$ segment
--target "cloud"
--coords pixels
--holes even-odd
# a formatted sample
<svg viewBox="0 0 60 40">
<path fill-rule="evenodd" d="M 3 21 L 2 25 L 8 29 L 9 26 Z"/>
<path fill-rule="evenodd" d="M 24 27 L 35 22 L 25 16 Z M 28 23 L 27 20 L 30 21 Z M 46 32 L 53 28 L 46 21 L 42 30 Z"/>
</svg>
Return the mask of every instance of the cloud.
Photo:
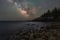
<svg viewBox="0 0 60 40">
<path fill-rule="evenodd" d="M 38 17 L 48 10 L 49 9 L 53 10 L 52 9 L 56 6 L 56 7 L 60 7 L 60 0 L 52 0 L 54 1 L 50 0 L 0 0 L 0 20 L 28 20 L 29 19 L 30 20 L 34 18 Z"/>
<path fill-rule="evenodd" d="M 36 7 L 33 5 L 31 5 L 31 3 L 34 4 L 32 2 L 24 1 L 21 2 L 17 1 L 18 2 L 15 2 L 16 7 L 17 5 L 17 9 L 20 13 L 21 14 L 24 16 L 29 18 L 30 17 L 35 16 L 38 10 L 38 7 Z M 39 7 L 39 9 L 40 9 L 40 8 Z"/>
<path fill-rule="evenodd" d="M 15 1 L 13 0 L 7 0 L 8 2 L 13 3 Z"/>
</svg>

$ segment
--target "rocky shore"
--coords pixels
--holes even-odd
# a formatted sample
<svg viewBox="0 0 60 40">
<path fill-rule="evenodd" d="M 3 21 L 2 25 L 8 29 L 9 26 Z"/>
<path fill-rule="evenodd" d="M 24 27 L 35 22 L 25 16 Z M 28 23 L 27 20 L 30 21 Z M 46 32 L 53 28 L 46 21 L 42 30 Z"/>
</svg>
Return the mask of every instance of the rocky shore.
<svg viewBox="0 0 60 40">
<path fill-rule="evenodd" d="M 16 32 L 11 33 L 7 36 L 6 40 L 60 40 L 60 29 L 57 28 L 60 27 L 60 25 L 57 25 L 56 22 L 54 26 L 54 23 L 50 23 L 53 25 L 49 25 L 46 27 L 42 27 L 38 30 L 37 28 L 36 30 L 30 29 L 26 31 L 24 30 L 14 31 Z M 48 26 L 49 26 L 49 27 L 48 28 Z"/>
</svg>

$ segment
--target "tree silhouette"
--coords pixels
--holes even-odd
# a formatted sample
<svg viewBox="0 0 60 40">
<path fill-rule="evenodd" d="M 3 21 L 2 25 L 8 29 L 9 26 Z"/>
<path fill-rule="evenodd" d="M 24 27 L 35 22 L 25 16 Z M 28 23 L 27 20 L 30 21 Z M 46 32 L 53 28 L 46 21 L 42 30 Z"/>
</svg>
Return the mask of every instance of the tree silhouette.
<svg viewBox="0 0 60 40">
<path fill-rule="evenodd" d="M 60 8 L 57 9 L 56 6 L 52 11 L 49 10 L 45 13 L 43 13 L 45 14 L 33 20 L 34 21 L 60 21 Z"/>
</svg>

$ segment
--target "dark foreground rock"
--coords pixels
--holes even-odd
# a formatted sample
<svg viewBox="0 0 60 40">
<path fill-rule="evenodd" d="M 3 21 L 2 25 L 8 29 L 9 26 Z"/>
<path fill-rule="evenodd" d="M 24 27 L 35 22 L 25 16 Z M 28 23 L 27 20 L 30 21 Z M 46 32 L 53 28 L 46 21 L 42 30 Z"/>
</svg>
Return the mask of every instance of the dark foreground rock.
<svg viewBox="0 0 60 40">
<path fill-rule="evenodd" d="M 7 40 L 60 40 L 60 28 L 58 30 L 58 26 L 59 28 L 60 26 L 60 23 L 57 24 L 51 23 L 52 25 L 49 24 L 47 27 L 42 27 L 38 30 L 37 28 L 36 30 L 30 29 L 26 31 L 23 30 L 22 32 L 22 30 L 11 33 L 10 33 L 6 39 Z"/>
</svg>

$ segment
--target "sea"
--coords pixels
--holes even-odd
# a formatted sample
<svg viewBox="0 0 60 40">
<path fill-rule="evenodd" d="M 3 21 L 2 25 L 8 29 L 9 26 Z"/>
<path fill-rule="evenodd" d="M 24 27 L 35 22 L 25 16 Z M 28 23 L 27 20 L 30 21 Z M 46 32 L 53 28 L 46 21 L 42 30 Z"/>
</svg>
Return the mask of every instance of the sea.
<svg viewBox="0 0 60 40">
<path fill-rule="evenodd" d="M 22 30 L 26 29 L 26 31 L 30 29 L 30 28 L 34 28 L 35 29 L 40 27 L 44 27 L 49 23 L 45 22 L 26 22 L 14 21 L 0 21 L 0 40 L 5 40 L 5 36 L 3 35 L 7 35 L 7 33 L 13 32 L 18 30 Z"/>
</svg>

